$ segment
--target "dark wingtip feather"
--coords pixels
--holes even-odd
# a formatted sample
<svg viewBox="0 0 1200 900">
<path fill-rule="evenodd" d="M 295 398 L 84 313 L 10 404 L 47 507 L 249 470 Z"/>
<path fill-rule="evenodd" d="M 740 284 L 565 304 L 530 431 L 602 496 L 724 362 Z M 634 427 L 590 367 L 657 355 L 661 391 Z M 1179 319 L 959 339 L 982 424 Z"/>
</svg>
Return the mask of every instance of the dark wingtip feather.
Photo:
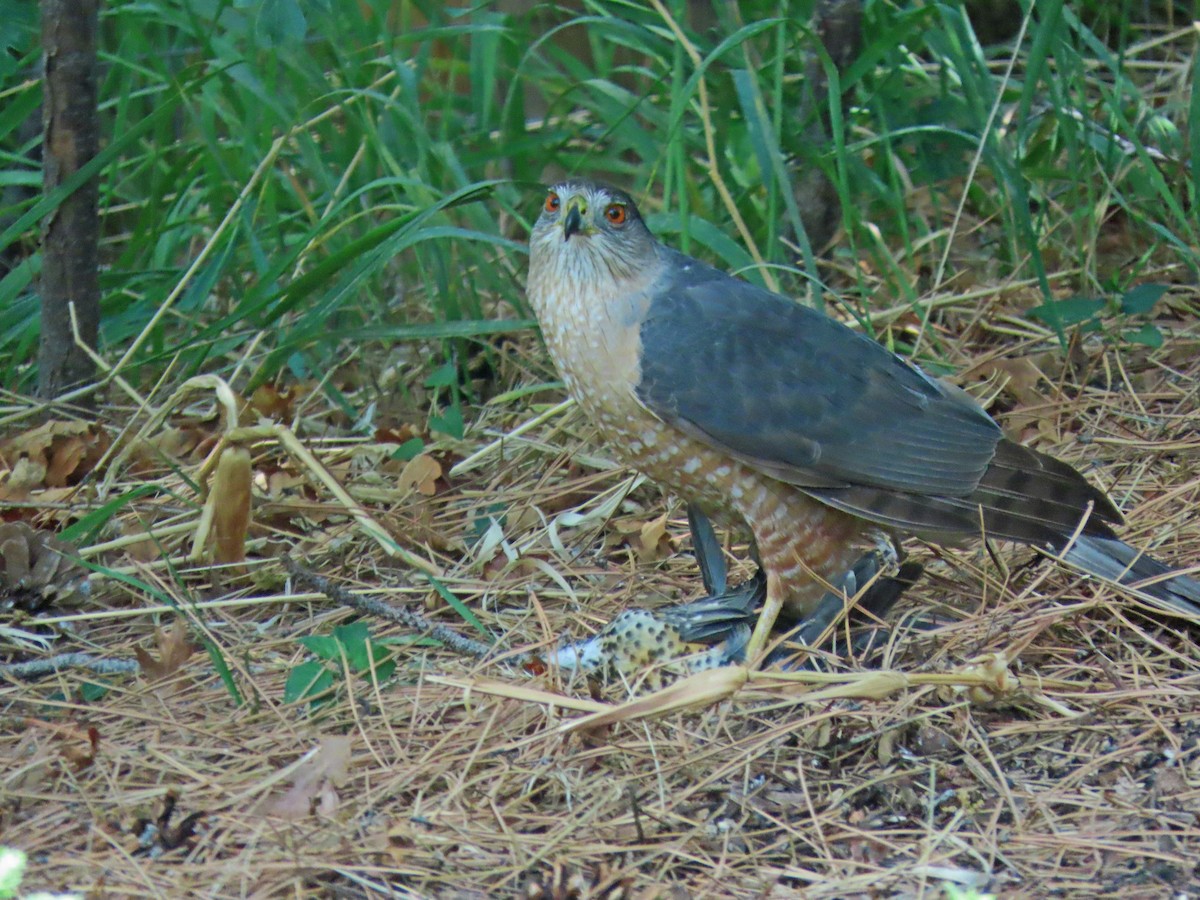
<svg viewBox="0 0 1200 900">
<path fill-rule="evenodd" d="M 727 586 L 727 571 L 719 542 L 709 519 L 694 503 L 687 506 L 687 516 L 692 537 L 694 554 L 700 569 L 705 589 L 709 596 L 724 594 Z"/>
</svg>

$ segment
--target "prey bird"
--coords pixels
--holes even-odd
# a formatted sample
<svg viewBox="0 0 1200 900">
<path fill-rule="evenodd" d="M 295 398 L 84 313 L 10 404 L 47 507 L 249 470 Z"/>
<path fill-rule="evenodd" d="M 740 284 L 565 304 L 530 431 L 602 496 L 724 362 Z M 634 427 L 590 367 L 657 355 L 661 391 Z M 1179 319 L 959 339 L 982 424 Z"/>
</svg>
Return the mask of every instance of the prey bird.
<svg viewBox="0 0 1200 900">
<path fill-rule="evenodd" d="M 862 544 L 882 530 L 951 543 L 977 535 L 1029 544 L 1087 573 L 1118 583 L 1137 598 L 1168 614 L 1200 621 L 1200 583 L 1120 541 L 1113 530 L 1122 517 L 1110 498 L 1061 460 L 1014 443 L 971 397 L 839 322 L 794 300 L 752 285 L 662 244 L 651 234 L 629 194 L 588 180 L 570 180 L 549 190 L 531 236 L 527 292 L 551 355 L 569 391 L 623 461 L 706 510 L 743 521 L 751 532 L 767 583 L 767 596 L 744 655 L 755 663 L 782 608 L 797 620 L 807 617 L 830 586 L 840 585 L 862 554 Z"/>
<path fill-rule="evenodd" d="M 545 657 L 560 668 L 596 676 L 603 680 L 628 679 L 645 674 L 649 684 L 660 686 L 677 677 L 744 661 L 752 626 L 766 596 L 766 578 L 761 568 L 749 581 L 730 587 L 719 542 L 705 514 L 689 505 L 688 516 L 695 555 L 708 595 L 686 603 L 654 609 L 634 608 L 626 609 L 592 637 L 561 646 Z M 912 561 L 901 563 L 892 544 L 884 544 L 864 553 L 835 589 L 825 593 L 812 612 L 771 655 L 770 662 L 795 667 L 796 646 L 840 656 L 850 653 L 869 662 L 872 652 L 887 641 L 889 633 L 882 622 L 898 599 L 921 575 L 924 567 Z M 852 630 L 848 644 L 839 629 L 830 630 L 850 607 Z M 812 668 L 815 662 L 805 653 L 800 654 L 799 666 Z"/>
</svg>

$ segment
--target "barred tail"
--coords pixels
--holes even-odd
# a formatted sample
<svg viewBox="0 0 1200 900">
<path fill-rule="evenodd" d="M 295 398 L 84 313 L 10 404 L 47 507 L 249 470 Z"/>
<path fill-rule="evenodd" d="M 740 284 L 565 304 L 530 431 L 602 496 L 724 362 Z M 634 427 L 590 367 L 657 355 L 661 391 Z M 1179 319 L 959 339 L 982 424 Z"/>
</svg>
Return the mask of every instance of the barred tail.
<svg viewBox="0 0 1200 900">
<path fill-rule="evenodd" d="M 1131 594 L 1171 615 L 1200 620 L 1200 581 L 1186 575 L 1177 573 L 1161 562 L 1116 538 L 1087 534 L 1080 536 L 1061 553 L 1064 561 L 1076 568 L 1120 585 Z"/>
</svg>

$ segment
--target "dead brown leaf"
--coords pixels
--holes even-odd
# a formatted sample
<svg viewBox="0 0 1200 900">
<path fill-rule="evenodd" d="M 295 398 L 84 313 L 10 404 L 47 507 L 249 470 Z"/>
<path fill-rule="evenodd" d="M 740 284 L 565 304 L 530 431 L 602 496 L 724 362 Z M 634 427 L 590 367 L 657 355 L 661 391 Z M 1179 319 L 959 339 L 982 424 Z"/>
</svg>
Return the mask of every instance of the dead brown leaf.
<svg viewBox="0 0 1200 900">
<path fill-rule="evenodd" d="M 157 660 L 141 647 L 135 647 L 135 654 L 144 674 L 151 681 L 163 680 L 179 671 L 187 660 L 195 651 L 195 647 L 188 638 L 188 630 L 184 618 L 178 618 L 169 632 L 156 628 L 154 634 L 154 640 L 159 652 Z"/>
<path fill-rule="evenodd" d="M 256 388 L 249 399 L 249 405 L 260 417 L 279 422 L 288 422 L 294 417 L 294 402 L 298 392 L 293 388 L 282 390 L 272 384 L 263 384 Z"/>
<path fill-rule="evenodd" d="M 377 443 L 402 445 L 418 435 L 410 424 L 403 424 L 395 428 L 381 427 L 376 430 L 373 440 Z"/>
<path fill-rule="evenodd" d="M 198 448 L 211 437 L 211 432 L 193 425 L 182 427 L 173 427 L 165 429 L 158 435 L 151 439 L 150 443 L 154 448 L 170 458 L 179 460 L 184 459 L 196 459 Z"/>
<path fill-rule="evenodd" d="M 99 745 L 99 730 L 94 726 L 85 726 L 81 727 L 67 723 L 57 723 L 35 718 L 25 719 L 26 728 L 42 730 L 50 733 L 59 745 L 59 755 L 76 773 L 91 767 L 95 760 Z"/>
<path fill-rule="evenodd" d="M 398 483 L 399 489 L 404 492 L 415 489 L 424 496 L 433 496 L 436 492 L 436 481 L 442 474 L 442 467 L 432 456 L 423 453 L 416 456 L 406 464 L 399 476 Z"/>
<path fill-rule="evenodd" d="M 639 517 L 629 517 L 611 521 L 612 533 L 606 543 L 612 546 L 628 545 L 634 552 L 640 562 L 654 562 L 670 554 L 674 548 L 667 530 L 667 513 L 651 520 L 645 520 Z"/>
<path fill-rule="evenodd" d="M 66 484 L 68 479 L 80 466 L 88 452 L 88 445 L 78 435 L 65 435 L 58 443 L 53 453 L 49 457 L 46 474 L 46 485 L 52 487 L 60 487 Z"/>
<path fill-rule="evenodd" d="M 661 516 L 646 523 L 641 527 L 639 535 L 640 545 L 638 549 L 638 556 L 641 562 L 651 562 L 659 560 L 669 554 L 672 549 L 670 538 L 667 532 L 667 515 L 665 511 Z"/>
<path fill-rule="evenodd" d="M 32 492 L 44 484 L 46 473 L 46 463 L 39 458 L 23 457 L 16 460 L 8 471 L 0 471 L 0 501 L 18 502 L 27 500 Z"/>
<path fill-rule="evenodd" d="M 162 558 L 164 554 L 164 549 L 160 543 L 154 540 L 144 521 L 122 519 L 117 522 L 114 529 L 118 537 L 139 539 L 121 545 L 121 549 L 132 560 L 143 563 L 149 563 Z"/>
<path fill-rule="evenodd" d="M 98 424 L 64 420 L 52 420 L 0 443 L 0 464 L 14 471 L 20 460 L 28 460 L 35 466 L 43 466 L 43 484 L 48 487 L 59 487 L 76 483 L 90 472 L 109 447 L 110 439 L 106 430 Z"/>
<path fill-rule="evenodd" d="M 344 783 L 347 776 L 352 742 L 348 736 L 331 736 L 323 738 L 317 750 L 298 767 L 292 779 L 292 786 L 281 795 L 268 799 L 261 809 L 263 814 L 277 816 L 292 821 L 300 820 L 314 814 L 328 816 L 337 811 L 339 799 L 336 789 Z"/>
<path fill-rule="evenodd" d="M 308 485 L 307 479 L 300 473 L 288 469 L 278 468 L 272 471 L 264 473 L 260 472 L 256 477 L 259 481 L 264 495 L 271 500 L 277 500 L 301 494 Z"/>
<path fill-rule="evenodd" d="M 1038 405 L 1043 399 L 1038 390 L 1038 384 L 1046 377 L 1030 357 L 1004 358 L 992 360 L 985 368 L 1004 377 L 1004 388 L 1022 405 Z"/>
<path fill-rule="evenodd" d="M 1050 408 L 1039 388 L 1042 382 L 1049 380 L 1033 356 L 989 359 L 963 373 L 963 378 L 997 383 L 1014 402 L 1012 410 L 1002 418 L 1010 433 L 1018 436 L 1024 441 L 1040 436 L 1052 440 L 1056 437 L 1057 425 L 1049 412 Z"/>
</svg>

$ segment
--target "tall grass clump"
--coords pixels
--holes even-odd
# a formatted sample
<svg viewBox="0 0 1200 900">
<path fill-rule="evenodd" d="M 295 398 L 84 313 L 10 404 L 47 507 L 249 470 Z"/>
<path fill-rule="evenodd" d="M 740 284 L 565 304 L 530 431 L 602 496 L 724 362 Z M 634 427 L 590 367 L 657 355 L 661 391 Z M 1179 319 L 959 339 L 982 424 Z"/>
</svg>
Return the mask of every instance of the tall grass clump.
<svg viewBox="0 0 1200 900">
<path fill-rule="evenodd" d="M 344 5 L 295 0 L 249 3 L 114 0 L 103 7 L 101 114 L 108 139 L 96 168 L 103 189 L 103 354 L 136 381 L 153 382 L 170 363 L 178 373 L 239 371 L 249 385 L 280 378 L 314 378 L 397 341 L 422 342 L 408 376 L 417 381 L 449 365 L 464 389 L 466 361 L 498 332 L 530 329 L 522 297 L 524 238 L 541 182 L 567 172 L 617 180 L 643 198 L 653 227 L 665 238 L 756 280 L 819 301 L 828 281 L 861 318 L 877 308 L 907 303 L 928 322 L 927 292 L 953 289 L 959 278 L 1029 280 L 1042 301 L 1063 293 L 1112 294 L 1146 279 L 1185 280 L 1197 276 L 1195 122 L 1187 23 L 1170 4 L 1143 28 L 1112 12 L 1117 4 L 1014 3 L 1008 30 L 981 36 L 960 3 L 866 3 L 861 57 L 840 74 L 827 60 L 829 140 L 816 143 L 800 114 L 803 70 L 814 50 L 809 3 L 705 4 L 592 0 L 577 7 L 496 3 L 470 8 L 397 0 Z M 38 196 L 36 44 L 31 21 L 14 19 L 1 36 L 10 48 L 0 84 L 0 177 L 6 192 L 0 214 L 0 373 L 7 388 L 29 390 L 36 333 L 37 222 L 56 201 Z M 798 170 L 816 167 L 828 175 L 843 208 L 844 230 L 820 269 L 803 236 L 794 190 Z"/>
</svg>

